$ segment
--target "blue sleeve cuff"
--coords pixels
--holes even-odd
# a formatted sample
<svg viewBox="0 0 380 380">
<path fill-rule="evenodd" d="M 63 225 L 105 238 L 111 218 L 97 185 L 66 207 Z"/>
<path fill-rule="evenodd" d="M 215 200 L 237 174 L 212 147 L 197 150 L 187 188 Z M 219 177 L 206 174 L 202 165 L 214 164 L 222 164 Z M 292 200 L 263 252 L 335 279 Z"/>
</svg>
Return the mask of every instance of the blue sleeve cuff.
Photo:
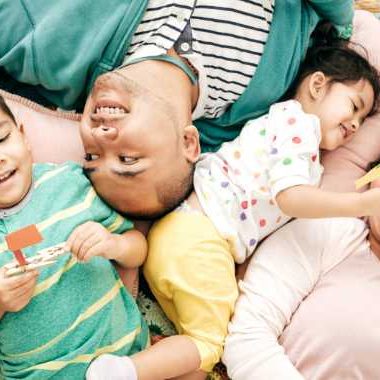
<svg viewBox="0 0 380 380">
<path fill-rule="evenodd" d="M 343 39 L 348 40 L 351 38 L 353 31 L 353 25 L 351 22 L 350 24 L 344 25 L 334 25 L 334 26 L 338 33 L 338 37 Z"/>
</svg>

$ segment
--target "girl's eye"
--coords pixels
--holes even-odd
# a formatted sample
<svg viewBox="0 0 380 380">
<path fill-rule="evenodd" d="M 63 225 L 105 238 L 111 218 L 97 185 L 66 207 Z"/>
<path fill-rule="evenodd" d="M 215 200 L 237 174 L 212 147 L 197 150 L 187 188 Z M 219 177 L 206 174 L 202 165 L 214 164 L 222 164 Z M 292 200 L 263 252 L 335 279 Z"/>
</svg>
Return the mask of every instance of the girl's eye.
<svg viewBox="0 0 380 380">
<path fill-rule="evenodd" d="M 119 156 L 120 163 L 121 162 L 125 164 L 133 164 L 137 162 L 138 160 L 139 159 L 135 157 L 125 156 Z"/>
<path fill-rule="evenodd" d="M 0 137 L 0 143 L 6 141 L 10 135 L 10 133 L 9 133 L 4 136 Z"/>
<path fill-rule="evenodd" d="M 352 107 L 354 112 L 357 112 L 358 110 L 358 108 L 354 102 L 352 102 Z"/>
<path fill-rule="evenodd" d="M 99 158 L 99 155 L 88 153 L 86 153 L 84 157 L 85 161 L 93 161 Z"/>
</svg>

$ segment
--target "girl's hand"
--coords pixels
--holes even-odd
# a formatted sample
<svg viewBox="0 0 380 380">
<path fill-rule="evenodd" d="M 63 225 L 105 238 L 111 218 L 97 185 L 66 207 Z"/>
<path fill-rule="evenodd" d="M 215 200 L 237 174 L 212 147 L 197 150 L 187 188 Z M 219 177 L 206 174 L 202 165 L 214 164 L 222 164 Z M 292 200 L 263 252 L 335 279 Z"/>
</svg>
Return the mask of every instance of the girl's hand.
<svg viewBox="0 0 380 380">
<path fill-rule="evenodd" d="M 117 259 L 120 253 L 119 235 L 113 234 L 100 224 L 95 222 L 90 221 L 83 224 L 74 229 L 74 230 L 66 242 L 66 248 L 80 261 L 85 262 L 96 256 L 101 256 L 108 259 Z"/>
<path fill-rule="evenodd" d="M 26 273 L 10 277 L 6 277 L 5 272 L 6 272 L 5 268 L 0 268 L 0 315 L 5 312 L 16 312 L 22 310 L 30 301 L 34 292 L 38 275 L 38 272 L 35 270 L 27 272 Z"/>
</svg>

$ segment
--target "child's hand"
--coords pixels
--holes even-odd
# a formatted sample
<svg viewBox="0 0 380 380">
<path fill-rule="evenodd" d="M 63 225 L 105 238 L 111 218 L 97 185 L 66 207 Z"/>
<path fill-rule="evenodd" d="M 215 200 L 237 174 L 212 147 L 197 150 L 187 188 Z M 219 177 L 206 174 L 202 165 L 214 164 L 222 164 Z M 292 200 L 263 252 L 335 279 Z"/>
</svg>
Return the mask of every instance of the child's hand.
<svg viewBox="0 0 380 380">
<path fill-rule="evenodd" d="M 120 253 L 119 236 L 111 233 L 99 223 L 89 221 L 83 224 L 74 229 L 74 230 L 66 242 L 66 247 L 78 260 L 84 262 L 89 260 L 95 256 L 101 256 L 108 259 L 117 259 Z"/>
<path fill-rule="evenodd" d="M 5 272 L 6 272 L 5 268 L 0 268 L 0 315 L 5 312 L 17 312 L 24 308 L 29 302 L 33 294 L 36 284 L 38 273 L 36 270 L 31 271 L 16 276 L 6 277 Z"/>
</svg>

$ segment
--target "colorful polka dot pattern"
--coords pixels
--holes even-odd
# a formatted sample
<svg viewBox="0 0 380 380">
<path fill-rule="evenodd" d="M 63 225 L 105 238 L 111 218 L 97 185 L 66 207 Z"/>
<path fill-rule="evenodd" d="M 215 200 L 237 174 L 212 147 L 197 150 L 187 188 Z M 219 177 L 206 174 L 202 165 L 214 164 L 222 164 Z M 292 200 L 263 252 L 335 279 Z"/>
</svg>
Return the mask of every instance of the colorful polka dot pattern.
<svg viewBox="0 0 380 380">
<path fill-rule="evenodd" d="M 290 177 L 304 174 L 304 158 L 309 156 L 310 184 L 316 183 L 320 178 L 320 171 L 318 149 L 316 137 L 314 119 L 303 113 L 299 106 L 294 107 L 290 101 L 286 107 L 278 107 L 274 113 L 247 123 L 240 138 L 230 143 L 224 144 L 213 160 L 204 167 L 205 171 L 211 168 L 213 172 L 208 181 L 210 185 L 207 203 L 211 205 L 207 213 L 224 234 L 228 236 L 237 236 L 236 251 L 241 247 L 244 252 L 240 255 L 246 255 L 244 249 L 252 252 L 259 241 L 288 220 L 287 216 L 283 214 L 272 197 L 273 186 L 277 186 L 280 179 L 286 182 L 288 173 Z M 272 120 L 278 121 L 275 126 Z"/>
</svg>

